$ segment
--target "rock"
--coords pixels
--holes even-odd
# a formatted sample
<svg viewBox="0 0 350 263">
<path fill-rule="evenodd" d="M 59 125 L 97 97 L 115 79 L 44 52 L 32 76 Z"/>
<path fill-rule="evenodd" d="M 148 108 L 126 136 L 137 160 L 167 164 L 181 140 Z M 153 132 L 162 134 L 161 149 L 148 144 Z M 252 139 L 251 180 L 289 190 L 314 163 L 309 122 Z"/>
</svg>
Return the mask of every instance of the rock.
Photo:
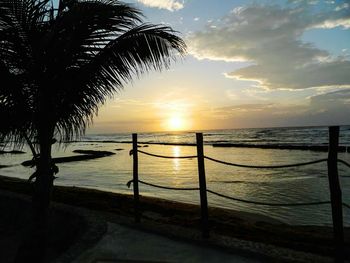
<svg viewBox="0 0 350 263">
<path fill-rule="evenodd" d="M 23 154 L 27 152 L 16 150 L 6 151 L 0 150 L 0 154 Z"/>
<path fill-rule="evenodd" d="M 53 158 L 54 163 L 62 163 L 80 161 L 94 159 L 100 158 L 112 155 L 116 154 L 115 153 L 107 151 L 103 151 L 85 150 L 74 150 L 73 152 L 77 153 L 81 153 L 81 155 L 77 155 L 65 157 L 61 157 Z M 22 164 L 24 166 L 30 166 L 34 165 L 34 161 L 33 160 L 23 161 Z"/>
<path fill-rule="evenodd" d="M 114 155 L 115 153 L 107 151 L 103 151 L 89 150 L 78 150 L 80 149 L 72 151 L 75 153 L 91 155 L 97 155 L 102 156 L 100 155 L 105 156 Z"/>
</svg>

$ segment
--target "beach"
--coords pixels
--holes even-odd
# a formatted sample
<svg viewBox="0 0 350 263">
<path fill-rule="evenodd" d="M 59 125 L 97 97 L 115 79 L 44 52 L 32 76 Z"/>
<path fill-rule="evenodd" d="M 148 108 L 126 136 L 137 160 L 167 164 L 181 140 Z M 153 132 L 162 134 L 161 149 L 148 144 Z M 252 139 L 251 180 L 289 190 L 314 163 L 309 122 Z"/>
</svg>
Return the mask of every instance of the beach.
<svg viewBox="0 0 350 263">
<path fill-rule="evenodd" d="M 108 218 L 109 231 L 113 233 L 119 231 L 114 224 L 123 224 L 173 238 L 178 238 L 234 251 L 248 251 L 261 257 L 278 258 L 283 254 L 293 258 L 298 256 L 292 253 L 301 253 L 299 262 L 308 262 L 318 257 L 329 258 L 333 256 L 334 245 L 326 160 L 327 152 L 308 147 L 320 145 L 324 148 L 327 143 L 326 128 L 314 128 L 310 130 L 302 128 L 297 141 L 290 131 L 290 138 L 280 135 L 281 130 L 261 130 L 250 131 L 250 137 L 256 137 L 254 142 L 243 142 L 246 147 L 237 147 L 232 145 L 234 131 L 214 132 L 204 135 L 204 155 L 228 163 L 243 164 L 242 167 L 222 165 L 209 159 L 205 159 L 205 168 L 207 189 L 210 239 L 203 239 L 199 201 L 197 159 L 196 147 L 193 143 L 194 133 L 179 133 L 163 134 L 155 133 L 139 135 L 138 155 L 141 223 L 135 223 L 135 210 L 132 184 L 127 184 L 133 177 L 133 155 L 129 152 L 133 144 L 125 139 L 131 135 L 94 135 L 79 141 L 54 145 L 53 159 L 59 168 L 52 196 L 53 202 L 94 211 L 97 217 Z M 31 155 L 29 149 L 13 149 L 7 146 L 1 154 L 0 189 L 30 196 L 32 191 L 28 179 L 33 170 L 30 166 Z M 338 165 L 344 203 L 349 203 L 349 168 L 340 162 Z M 272 169 L 257 168 L 249 169 L 244 166 L 272 166 L 318 161 L 322 161 L 307 166 Z M 350 210 L 343 206 L 343 213 L 345 236 L 345 245 L 349 247 Z M 265 203 L 310 203 L 314 205 L 296 206 L 279 206 L 261 205 Z M 349 140 L 348 129 L 341 136 L 341 146 L 347 147 Z M 346 162 L 350 162 L 350 154 L 346 151 L 341 151 L 338 157 Z M 308 137 L 311 132 L 320 134 L 313 145 Z M 304 148 L 285 148 L 286 145 L 300 146 L 304 137 Z M 230 200 L 221 196 L 213 195 L 212 191 L 236 199 Z M 273 147 L 267 142 L 275 136 Z M 282 148 L 275 145 L 282 145 L 282 139 L 287 143 Z M 241 136 L 245 141 L 248 136 L 239 135 L 234 141 Z M 189 155 L 187 159 L 175 158 Z M 166 156 L 171 158 L 157 158 L 157 156 Z M 190 189 L 184 191 L 173 189 Z"/>
<path fill-rule="evenodd" d="M 332 255 L 333 247 L 332 228 L 317 226 L 298 226 L 288 225 L 268 217 L 252 213 L 216 208 L 210 208 L 209 212 L 210 220 L 210 238 L 205 243 L 233 250 L 233 245 L 229 242 L 230 238 L 271 246 L 298 251 L 328 257 Z M 156 233 L 176 238 L 183 238 L 187 240 L 198 241 L 203 240 L 200 228 L 200 210 L 198 206 L 189 204 L 168 201 L 163 199 L 140 196 L 142 214 L 140 227 Z M 135 227 L 134 216 L 133 199 L 131 195 L 126 195 L 81 188 L 56 186 L 53 191 L 52 200 L 56 202 L 78 207 L 86 208 L 101 215 L 105 218 L 119 216 L 111 221 Z M 30 194 L 30 186 L 26 181 L 1 176 L 0 181 L 0 191 L 9 191 L 26 195 Z M 346 246 L 349 246 L 350 229 L 345 227 Z M 251 247 L 244 245 L 240 250 L 250 249 L 255 250 Z M 178 232 L 178 228 L 187 230 Z"/>
</svg>

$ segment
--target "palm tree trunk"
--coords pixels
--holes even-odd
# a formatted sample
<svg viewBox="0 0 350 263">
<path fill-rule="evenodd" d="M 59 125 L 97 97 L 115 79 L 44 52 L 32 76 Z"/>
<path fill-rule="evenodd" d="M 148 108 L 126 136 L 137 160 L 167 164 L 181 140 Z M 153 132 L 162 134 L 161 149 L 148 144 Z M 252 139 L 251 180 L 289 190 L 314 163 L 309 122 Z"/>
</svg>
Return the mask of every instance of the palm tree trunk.
<svg viewBox="0 0 350 263">
<path fill-rule="evenodd" d="M 49 206 L 51 194 L 53 183 L 52 162 L 51 153 L 52 146 L 51 145 L 52 137 L 52 132 L 48 130 L 44 129 L 39 135 L 40 153 L 38 160 L 37 169 L 38 175 L 36 179 L 35 184 L 33 199 L 33 203 L 35 210 L 38 214 L 42 215 L 46 214 Z"/>
<path fill-rule="evenodd" d="M 52 129 L 50 130 L 46 128 L 40 130 L 39 136 L 40 154 L 37 165 L 37 176 L 34 184 L 32 200 L 32 204 L 33 208 L 32 213 L 32 219 L 29 228 L 29 232 L 19 250 L 15 262 L 45 262 L 46 258 L 48 235 L 48 225 L 49 207 L 53 183 L 52 163 L 51 152 L 51 143 L 53 135 Z"/>
<path fill-rule="evenodd" d="M 48 235 L 48 224 L 49 206 L 50 202 L 53 183 L 53 181 L 51 151 L 52 132 L 49 130 L 45 130 L 46 126 L 39 135 L 40 152 L 40 156 L 38 162 L 37 169 L 38 175 L 35 182 L 34 189 L 33 199 L 34 217 L 34 230 L 37 235 L 37 239 L 36 260 L 43 262 L 46 255 Z"/>
</svg>

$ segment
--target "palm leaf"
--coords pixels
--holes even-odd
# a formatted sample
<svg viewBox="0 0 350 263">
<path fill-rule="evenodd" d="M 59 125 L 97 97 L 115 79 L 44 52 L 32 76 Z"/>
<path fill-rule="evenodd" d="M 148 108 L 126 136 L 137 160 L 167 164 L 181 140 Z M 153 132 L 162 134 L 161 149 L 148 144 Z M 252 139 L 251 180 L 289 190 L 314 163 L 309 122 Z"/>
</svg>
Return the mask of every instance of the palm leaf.
<svg viewBox="0 0 350 263">
<path fill-rule="evenodd" d="M 106 0 L 87 1 L 61 0 L 57 10 L 48 0 L 5 0 L 0 3 L 0 60 L 4 70 L 19 82 L 15 85 L 0 88 L 0 101 L 4 114 L 13 114 L 17 108 L 17 117 L 24 116 L 27 120 L 18 120 L 17 124 L 4 124 L 2 130 L 12 131 L 12 139 L 19 140 L 20 134 L 31 129 L 30 138 L 34 139 L 40 126 L 44 123 L 55 126 L 56 135 L 63 140 L 69 140 L 84 133 L 86 128 L 92 121 L 93 116 L 98 113 L 98 108 L 117 92 L 134 77 L 150 70 L 160 70 L 168 67 L 174 59 L 185 54 L 186 45 L 170 27 L 141 24 L 142 16 L 139 10 L 118 1 Z M 3 102 L 11 98 L 12 104 Z"/>
</svg>

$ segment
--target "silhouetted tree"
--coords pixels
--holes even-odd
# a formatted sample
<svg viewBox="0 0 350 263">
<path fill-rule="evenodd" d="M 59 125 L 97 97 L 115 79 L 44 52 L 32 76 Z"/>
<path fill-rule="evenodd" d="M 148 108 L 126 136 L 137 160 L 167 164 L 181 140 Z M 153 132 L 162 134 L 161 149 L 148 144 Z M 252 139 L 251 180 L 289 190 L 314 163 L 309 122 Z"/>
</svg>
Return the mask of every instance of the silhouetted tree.
<svg viewBox="0 0 350 263">
<path fill-rule="evenodd" d="M 186 48 L 185 44 L 170 27 L 143 23 L 140 11 L 129 5 L 113 0 L 61 0 L 58 6 L 54 6 L 51 0 L 0 0 L 0 140 L 21 145 L 28 143 L 32 150 L 35 160 L 36 170 L 33 176 L 34 184 L 33 201 L 37 223 L 45 229 L 47 214 L 54 175 L 58 170 L 51 158 L 52 143 L 55 138 L 61 141 L 68 141 L 82 135 L 101 105 L 135 76 L 150 70 L 160 70 L 169 66 L 171 61 L 184 54 Z"/>
</svg>

